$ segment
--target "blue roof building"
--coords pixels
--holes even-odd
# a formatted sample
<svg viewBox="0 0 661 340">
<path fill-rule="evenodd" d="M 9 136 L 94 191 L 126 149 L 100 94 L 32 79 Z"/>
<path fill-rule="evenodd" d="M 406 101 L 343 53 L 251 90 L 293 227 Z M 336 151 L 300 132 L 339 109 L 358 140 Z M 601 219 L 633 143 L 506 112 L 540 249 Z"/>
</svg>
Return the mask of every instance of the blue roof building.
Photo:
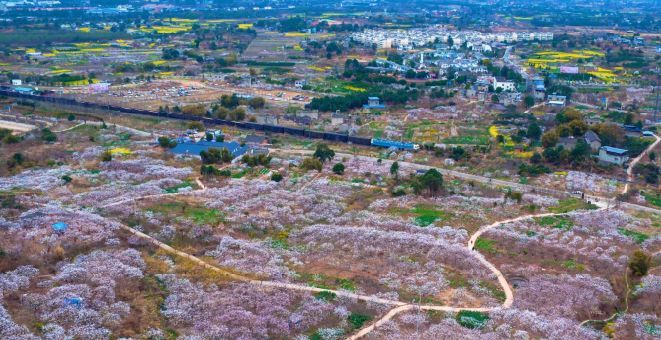
<svg viewBox="0 0 661 340">
<path fill-rule="evenodd" d="M 240 157 L 250 151 L 250 147 L 246 146 L 242 146 L 237 142 L 226 142 L 204 141 L 198 142 L 187 142 L 179 143 L 173 148 L 169 150 L 175 154 L 199 156 L 201 151 L 206 151 L 211 148 L 215 148 L 220 149 L 226 148 L 231 153 L 234 158 Z"/>
<path fill-rule="evenodd" d="M 621 166 L 625 164 L 629 160 L 629 156 L 627 154 L 628 150 L 613 147 L 609 146 L 602 146 L 599 150 L 598 160 L 602 162 L 616 164 Z"/>
<path fill-rule="evenodd" d="M 35 89 L 28 87 L 16 87 L 12 88 L 17 92 L 23 94 L 29 94 L 31 95 L 35 93 Z"/>
</svg>

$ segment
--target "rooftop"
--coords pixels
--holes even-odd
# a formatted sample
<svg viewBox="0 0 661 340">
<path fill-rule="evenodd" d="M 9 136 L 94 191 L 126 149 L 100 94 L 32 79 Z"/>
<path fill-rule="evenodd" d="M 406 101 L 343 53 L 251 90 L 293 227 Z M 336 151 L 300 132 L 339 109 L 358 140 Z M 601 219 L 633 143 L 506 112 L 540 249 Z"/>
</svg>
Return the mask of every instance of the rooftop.
<svg viewBox="0 0 661 340">
<path fill-rule="evenodd" d="M 603 146 L 600 148 L 610 154 L 623 155 L 625 154 L 629 151 L 627 150 L 618 148 L 607 146 Z"/>
<path fill-rule="evenodd" d="M 205 151 L 211 148 L 223 149 L 224 148 L 228 149 L 232 154 L 234 158 L 242 156 L 250 150 L 250 148 L 246 146 L 242 146 L 237 142 L 226 142 L 204 141 L 199 142 L 185 142 L 177 144 L 171 151 L 176 154 L 193 155 L 198 156 L 201 151 Z"/>
</svg>

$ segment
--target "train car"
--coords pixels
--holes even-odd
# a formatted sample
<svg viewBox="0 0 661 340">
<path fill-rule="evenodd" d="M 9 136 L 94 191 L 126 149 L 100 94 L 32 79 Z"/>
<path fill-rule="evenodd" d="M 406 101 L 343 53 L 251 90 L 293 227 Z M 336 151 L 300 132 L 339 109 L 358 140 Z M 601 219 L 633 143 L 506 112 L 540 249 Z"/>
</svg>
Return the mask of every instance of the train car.
<svg viewBox="0 0 661 340">
<path fill-rule="evenodd" d="M 323 139 L 326 140 L 332 141 L 347 142 L 348 140 L 348 135 L 342 134 L 325 132 L 324 134 L 323 132 Z"/>
<path fill-rule="evenodd" d="M 243 123 L 245 127 L 245 128 L 254 130 L 259 131 L 263 131 L 264 129 L 264 125 L 250 122 L 245 122 Z"/>
<path fill-rule="evenodd" d="M 398 149 L 405 150 L 419 150 L 420 148 L 419 144 L 407 142 L 396 141 L 381 139 L 372 138 L 371 141 L 371 145 L 379 147 L 389 148 L 394 147 Z"/>
<path fill-rule="evenodd" d="M 359 145 L 363 145 L 367 146 L 371 145 L 371 139 L 369 138 L 353 136 L 349 136 L 348 138 L 348 142 Z"/>
<path fill-rule="evenodd" d="M 305 136 L 305 129 L 287 127 L 283 127 L 283 133 L 284 133 L 297 136 Z"/>
<path fill-rule="evenodd" d="M 284 127 L 280 126 L 264 124 L 264 130 L 267 131 L 275 133 L 284 133 Z"/>
<path fill-rule="evenodd" d="M 305 137 L 316 139 L 323 139 L 323 133 L 318 131 L 306 130 L 305 131 Z"/>
</svg>

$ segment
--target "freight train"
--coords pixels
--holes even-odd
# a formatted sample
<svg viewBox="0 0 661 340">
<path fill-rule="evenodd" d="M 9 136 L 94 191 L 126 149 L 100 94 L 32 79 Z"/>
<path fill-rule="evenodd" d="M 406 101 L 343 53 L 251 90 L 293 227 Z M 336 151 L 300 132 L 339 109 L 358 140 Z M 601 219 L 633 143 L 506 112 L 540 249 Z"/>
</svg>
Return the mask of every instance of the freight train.
<svg viewBox="0 0 661 340">
<path fill-rule="evenodd" d="M 311 130 L 298 128 L 248 122 L 226 120 L 217 118 L 189 115 L 180 113 L 160 112 L 122 107 L 89 102 L 79 101 L 75 99 L 58 97 L 52 96 L 47 93 L 43 94 L 35 94 L 21 93 L 11 90 L 11 88 L 0 88 L 0 96 L 14 97 L 23 99 L 40 101 L 66 105 L 78 106 L 88 108 L 113 111 L 130 114 L 137 114 L 182 120 L 199 121 L 206 125 L 222 125 L 245 129 L 275 133 L 280 133 L 314 139 L 320 139 L 335 142 L 341 142 L 369 146 L 384 147 L 388 148 L 392 147 L 404 150 L 418 150 L 420 145 L 411 143 L 361 137 L 344 134 Z"/>
</svg>

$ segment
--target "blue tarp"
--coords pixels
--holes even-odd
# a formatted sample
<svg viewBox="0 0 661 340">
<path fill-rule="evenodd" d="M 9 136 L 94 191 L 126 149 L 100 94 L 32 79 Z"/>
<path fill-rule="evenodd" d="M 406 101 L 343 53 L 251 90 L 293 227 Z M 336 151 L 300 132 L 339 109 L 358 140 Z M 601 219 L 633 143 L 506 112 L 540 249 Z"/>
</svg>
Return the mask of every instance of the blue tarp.
<svg viewBox="0 0 661 340">
<path fill-rule="evenodd" d="M 68 306 L 71 306 L 79 308 L 82 304 L 82 298 L 78 297 L 70 297 L 64 299 L 64 304 Z"/>
<path fill-rule="evenodd" d="M 60 232 L 65 231 L 68 227 L 68 225 L 66 223 L 62 222 L 57 222 L 52 225 L 53 230 Z"/>
</svg>

